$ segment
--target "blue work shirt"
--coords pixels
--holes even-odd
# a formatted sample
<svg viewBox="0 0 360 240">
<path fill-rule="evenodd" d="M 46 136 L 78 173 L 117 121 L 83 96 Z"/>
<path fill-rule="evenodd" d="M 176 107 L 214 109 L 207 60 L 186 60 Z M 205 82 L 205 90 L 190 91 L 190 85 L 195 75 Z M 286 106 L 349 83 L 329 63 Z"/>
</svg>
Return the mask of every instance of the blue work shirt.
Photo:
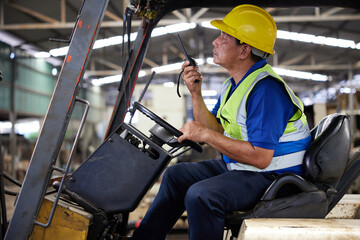
<svg viewBox="0 0 360 240">
<path fill-rule="evenodd" d="M 266 149 L 270 149 L 274 150 L 274 157 L 281 155 L 288 154 L 300 150 L 307 149 L 311 141 L 311 137 L 306 138 L 295 142 L 278 143 L 280 138 L 284 132 L 289 119 L 295 114 L 296 108 L 292 102 L 286 90 L 282 84 L 278 82 L 275 78 L 268 76 L 256 84 L 249 96 L 247 102 L 247 117 L 246 122 L 248 133 L 248 140 L 252 145 Z M 254 64 L 236 85 L 233 78 L 230 79 L 232 85 L 229 96 L 234 92 L 234 91 L 247 76 L 254 71 L 262 67 L 267 63 L 265 59 Z M 299 174 L 302 172 L 302 165 L 292 167 L 278 170 L 277 169 L 276 173 L 280 174 L 286 172 L 293 172 Z M 220 96 L 218 101 L 212 110 L 212 114 L 216 117 L 220 106 Z M 225 155 L 222 156 L 225 163 L 236 162 Z"/>
</svg>

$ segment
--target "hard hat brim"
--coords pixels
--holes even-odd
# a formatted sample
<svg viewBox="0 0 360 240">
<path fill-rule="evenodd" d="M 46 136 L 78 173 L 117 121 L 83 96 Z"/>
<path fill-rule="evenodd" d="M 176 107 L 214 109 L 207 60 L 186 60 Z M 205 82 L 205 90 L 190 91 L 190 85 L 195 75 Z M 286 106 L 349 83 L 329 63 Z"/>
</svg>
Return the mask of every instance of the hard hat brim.
<svg viewBox="0 0 360 240">
<path fill-rule="evenodd" d="M 209 23 L 218 29 L 236 38 L 237 39 L 238 39 L 235 35 L 235 30 L 227 25 L 227 24 L 224 23 L 223 20 L 213 20 Z M 240 38 L 239 40 L 241 40 Z"/>
</svg>

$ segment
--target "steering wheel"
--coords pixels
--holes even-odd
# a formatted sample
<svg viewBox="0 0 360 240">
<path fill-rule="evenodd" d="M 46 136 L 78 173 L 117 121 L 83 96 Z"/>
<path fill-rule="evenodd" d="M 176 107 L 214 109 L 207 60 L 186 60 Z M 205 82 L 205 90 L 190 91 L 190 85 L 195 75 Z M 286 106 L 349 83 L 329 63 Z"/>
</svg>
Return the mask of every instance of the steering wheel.
<svg viewBox="0 0 360 240">
<path fill-rule="evenodd" d="M 167 131 L 172 135 L 176 137 L 180 137 L 183 133 L 158 116 L 150 110 L 138 102 L 134 102 L 133 106 L 141 112 Z M 201 145 L 193 141 L 186 139 L 179 145 L 189 146 L 195 150 L 202 153 L 202 149 Z"/>
</svg>

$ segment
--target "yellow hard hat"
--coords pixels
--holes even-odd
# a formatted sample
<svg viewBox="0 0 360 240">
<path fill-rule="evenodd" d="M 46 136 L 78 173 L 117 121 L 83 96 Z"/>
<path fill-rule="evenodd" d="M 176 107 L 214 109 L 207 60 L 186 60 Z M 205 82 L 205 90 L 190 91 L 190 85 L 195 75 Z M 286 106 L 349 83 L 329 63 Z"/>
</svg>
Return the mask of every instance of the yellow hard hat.
<svg viewBox="0 0 360 240">
<path fill-rule="evenodd" d="M 271 15 L 261 8 L 253 5 L 247 4 L 236 6 L 230 13 L 225 16 L 223 20 L 215 20 L 211 21 L 211 24 L 220 30 L 240 40 L 241 41 L 262 51 L 270 54 L 274 54 L 275 52 L 273 49 L 275 43 L 277 32 L 277 28 L 274 20 Z"/>
</svg>

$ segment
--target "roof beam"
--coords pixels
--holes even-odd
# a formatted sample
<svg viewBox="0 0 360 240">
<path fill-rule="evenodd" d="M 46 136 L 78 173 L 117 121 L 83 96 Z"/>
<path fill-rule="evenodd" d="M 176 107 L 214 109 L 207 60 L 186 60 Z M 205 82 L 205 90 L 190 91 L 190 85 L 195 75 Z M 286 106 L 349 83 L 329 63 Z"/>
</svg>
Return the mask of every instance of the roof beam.
<svg viewBox="0 0 360 240">
<path fill-rule="evenodd" d="M 61 0 L 60 12 L 61 16 L 60 15 L 61 23 L 65 23 L 66 21 L 66 0 Z"/>
<path fill-rule="evenodd" d="M 328 16 L 333 15 L 338 12 L 342 11 L 344 8 L 337 7 L 333 7 L 335 8 L 332 8 L 327 11 L 322 13 L 321 15 L 324 16 Z"/>
<path fill-rule="evenodd" d="M 182 10 L 184 14 L 188 20 L 191 18 L 192 12 L 190 8 L 186 8 Z"/>
<path fill-rule="evenodd" d="M 288 22 L 315 22 L 338 21 L 360 21 L 360 15 L 352 14 L 347 15 L 325 15 L 316 16 L 312 15 L 294 16 L 275 16 L 274 18 L 275 22 L 279 23 Z M 18 30 L 41 29 L 64 29 L 73 28 L 76 22 L 70 22 L 62 23 L 58 21 L 53 19 L 54 23 L 30 23 L 10 24 L 6 24 L 0 25 L 0 30 Z M 102 28 L 119 27 L 123 26 L 123 21 L 103 21 L 101 26 Z M 166 25 L 175 24 L 183 22 L 183 20 L 179 19 L 164 19 L 159 22 L 158 26 L 162 26 Z M 194 22 L 199 24 L 204 21 L 209 21 L 214 20 L 209 18 L 197 18 Z M 131 25 L 135 27 L 141 26 L 142 22 L 141 20 L 134 20 Z M 180 18 L 187 18 L 180 13 L 183 16 Z"/>
<path fill-rule="evenodd" d="M 122 24 L 123 20 L 123 19 L 115 14 L 107 10 L 105 12 L 105 16 L 109 17 L 111 20 L 116 21 L 120 21 Z"/>
<path fill-rule="evenodd" d="M 4 24 L 4 4 L 1 0 L 0 2 L 0 26 L 3 26 Z"/>
<path fill-rule="evenodd" d="M 106 76 L 118 75 L 123 73 L 122 70 L 87 70 L 85 73 L 86 76 L 91 76 L 95 77 Z"/>
<path fill-rule="evenodd" d="M 59 21 L 53 18 L 52 18 L 40 13 L 25 7 L 18 4 L 12 3 L 7 3 L 7 5 L 13 8 L 25 13 L 38 19 L 45 22 L 50 23 L 59 23 Z"/>
<path fill-rule="evenodd" d="M 185 59 L 185 55 L 180 51 L 177 49 L 179 48 L 177 48 L 172 45 L 169 45 L 167 46 L 170 51 L 177 55 L 182 59 Z"/>
<path fill-rule="evenodd" d="M 338 64 L 332 65 L 322 64 L 319 64 L 315 65 L 290 65 L 292 66 L 284 65 L 279 65 L 275 67 L 280 68 L 282 68 L 291 70 L 304 71 L 311 71 L 332 70 L 337 71 L 339 70 L 360 69 L 360 66 L 355 64 Z M 226 73 L 226 69 L 222 68 L 218 66 L 208 66 L 207 65 L 206 70 L 204 66 L 202 66 L 203 72 L 210 73 Z"/>
<path fill-rule="evenodd" d="M 274 18 L 275 22 L 279 23 L 284 22 L 317 22 L 336 21 L 355 21 L 360 20 L 360 15 L 353 14 L 345 15 L 347 14 L 341 15 L 322 15 L 322 14 L 318 16 L 311 15 L 307 15 L 289 16 L 274 16 Z"/>
<path fill-rule="evenodd" d="M 121 70 L 122 72 L 122 67 L 118 65 L 104 59 L 100 58 L 96 58 L 95 61 L 105 66 L 115 70 Z"/>
<path fill-rule="evenodd" d="M 301 71 L 311 71 L 332 70 L 341 70 L 356 69 L 360 69 L 358 66 L 349 64 L 337 64 L 333 65 L 323 64 L 318 64 L 314 65 L 296 65 L 286 66 L 280 65 L 276 67 L 283 68 Z"/>
<path fill-rule="evenodd" d="M 192 21 L 192 22 L 197 20 L 210 9 L 208 8 L 202 8 L 194 14 L 191 18 L 190 21 Z"/>
<path fill-rule="evenodd" d="M 159 65 L 153 61 L 148 58 L 144 58 L 144 63 L 145 63 L 151 67 L 158 67 Z"/>
<path fill-rule="evenodd" d="M 180 11 L 176 10 L 171 13 L 176 16 L 179 20 L 183 22 L 187 22 L 187 20 L 186 16 L 181 13 Z"/>
<path fill-rule="evenodd" d="M 304 54 L 299 55 L 293 58 L 286 61 L 283 61 L 281 64 L 281 66 L 287 66 L 292 65 L 302 60 L 307 57 L 308 57 L 308 53 L 304 53 Z"/>
</svg>

